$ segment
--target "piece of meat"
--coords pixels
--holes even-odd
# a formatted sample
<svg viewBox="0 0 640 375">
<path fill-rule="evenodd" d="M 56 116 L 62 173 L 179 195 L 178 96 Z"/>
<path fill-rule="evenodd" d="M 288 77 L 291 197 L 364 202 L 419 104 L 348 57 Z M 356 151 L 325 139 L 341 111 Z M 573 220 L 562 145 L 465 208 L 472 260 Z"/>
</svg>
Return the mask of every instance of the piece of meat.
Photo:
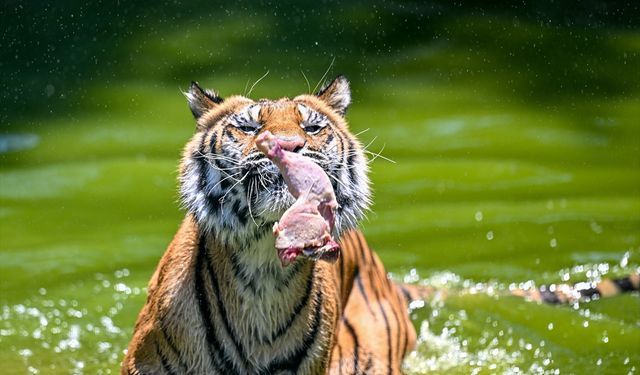
<svg viewBox="0 0 640 375">
<path fill-rule="evenodd" d="M 274 226 L 273 230 L 276 237 L 275 245 L 283 266 L 290 264 L 298 255 L 302 254 L 313 258 L 334 261 L 339 257 L 339 245 L 331 237 L 335 219 L 335 210 L 338 204 L 329 178 L 322 168 L 309 158 L 302 155 L 284 150 L 280 145 L 278 138 L 266 130 L 256 138 L 256 146 L 262 152 L 278 167 L 291 194 L 297 199 Z"/>
</svg>

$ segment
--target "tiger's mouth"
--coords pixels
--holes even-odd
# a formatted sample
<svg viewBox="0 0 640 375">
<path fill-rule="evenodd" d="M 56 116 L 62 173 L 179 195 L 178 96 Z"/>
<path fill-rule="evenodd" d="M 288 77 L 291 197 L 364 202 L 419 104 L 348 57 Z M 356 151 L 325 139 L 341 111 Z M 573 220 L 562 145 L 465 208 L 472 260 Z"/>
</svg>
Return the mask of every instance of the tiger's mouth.
<svg viewBox="0 0 640 375">
<path fill-rule="evenodd" d="M 248 204 L 252 207 L 252 212 L 255 218 L 267 223 L 278 221 L 287 209 L 295 202 L 295 198 L 290 193 L 280 173 L 277 170 L 270 173 L 260 172 L 262 173 L 251 171 L 247 178 L 246 188 Z"/>
<path fill-rule="evenodd" d="M 252 212 L 256 220 L 271 224 L 280 220 L 280 219 L 285 212 L 296 200 L 289 190 L 282 175 L 276 166 L 269 160 L 265 156 L 264 161 L 261 159 L 248 169 L 247 174 L 248 174 L 245 186 L 247 192 L 246 196 Z M 338 184 L 333 186 L 336 195 L 340 194 Z M 336 223 L 340 222 L 340 209 L 336 213 Z M 330 171 L 323 167 L 326 174 L 331 176 Z"/>
</svg>

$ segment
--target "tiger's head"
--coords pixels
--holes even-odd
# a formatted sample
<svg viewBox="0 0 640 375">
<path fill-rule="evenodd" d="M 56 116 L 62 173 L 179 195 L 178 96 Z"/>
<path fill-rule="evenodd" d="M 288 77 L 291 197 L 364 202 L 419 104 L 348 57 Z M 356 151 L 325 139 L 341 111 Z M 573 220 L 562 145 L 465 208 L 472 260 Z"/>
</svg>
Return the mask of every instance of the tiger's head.
<svg viewBox="0 0 640 375">
<path fill-rule="evenodd" d="M 312 159 L 325 170 L 332 181 L 339 207 L 336 213 L 335 235 L 356 226 L 370 205 L 370 193 L 367 162 L 360 142 L 349 132 L 344 116 L 351 101 L 349 82 L 340 75 L 314 95 L 301 95 L 292 99 L 286 98 L 275 100 L 262 99 L 255 101 L 243 96 L 233 96 L 223 99 L 213 91 L 202 89 L 195 81 L 185 94 L 192 112 L 197 122 L 196 132 L 185 148 L 180 169 L 180 191 L 182 204 L 195 218 L 202 230 L 209 231 L 222 243 L 239 246 L 248 245 L 271 228 L 284 212 L 295 200 L 288 190 L 276 166 L 256 149 L 255 140 L 258 134 L 268 130 L 277 137 L 288 151 L 297 152 Z"/>
</svg>

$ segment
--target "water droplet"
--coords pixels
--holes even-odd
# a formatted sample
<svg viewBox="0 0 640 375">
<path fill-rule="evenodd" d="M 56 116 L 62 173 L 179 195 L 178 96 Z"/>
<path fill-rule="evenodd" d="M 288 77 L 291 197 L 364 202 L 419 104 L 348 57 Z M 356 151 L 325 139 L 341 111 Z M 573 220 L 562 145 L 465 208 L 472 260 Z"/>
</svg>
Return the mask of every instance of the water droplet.
<svg viewBox="0 0 640 375">
<path fill-rule="evenodd" d="M 45 94 L 48 96 L 46 97 L 51 97 L 55 92 L 55 87 L 51 84 L 47 84 L 45 88 Z"/>
<path fill-rule="evenodd" d="M 630 253 L 628 250 L 624 255 L 620 262 L 620 267 L 624 267 L 623 268 L 627 266 L 629 261 Z"/>
<path fill-rule="evenodd" d="M 486 236 L 487 240 L 493 240 L 494 236 L 494 235 L 493 231 L 488 231 L 490 232 L 487 232 Z"/>
<path fill-rule="evenodd" d="M 549 323 L 547 327 L 548 330 L 550 331 L 554 329 L 554 325 L 553 323 Z"/>
<path fill-rule="evenodd" d="M 483 215 L 482 211 L 477 211 L 475 214 L 475 219 L 477 222 L 481 222 L 483 219 Z"/>
<path fill-rule="evenodd" d="M 550 247 L 555 248 L 557 245 L 557 240 L 554 238 L 552 238 L 549 243 Z"/>
</svg>

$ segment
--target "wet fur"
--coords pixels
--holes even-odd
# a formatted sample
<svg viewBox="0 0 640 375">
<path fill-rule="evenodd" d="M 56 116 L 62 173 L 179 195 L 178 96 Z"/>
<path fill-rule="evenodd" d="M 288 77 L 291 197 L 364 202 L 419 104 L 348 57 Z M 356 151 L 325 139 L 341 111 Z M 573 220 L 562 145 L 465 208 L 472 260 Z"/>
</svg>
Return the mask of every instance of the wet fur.
<svg viewBox="0 0 640 375">
<path fill-rule="evenodd" d="M 185 219 L 159 264 L 150 282 L 148 299 L 140 314 L 121 370 L 123 374 L 292 374 L 399 374 L 403 357 L 415 345 L 415 332 L 407 314 L 407 299 L 388 279 L 384 267 L 355 227 L 370 204 L 368 169 L 361 145 L 349 131 L 343 116 L 350 102 L 349 82 L 340 76 L 315 95 L 302 95 L 292 99 L 254 101 L 240 96 L 221 99 L 212 91 L 204 90 L 194 83 L 186 95 L 197 123 L 197 131 L 185 148 L 180 170 L 181 200 L 187 211 Z M 305 145 L 296 151 L 313 158 L 331 178 L 339 206 L 336 213 L 335 237 L 341 239 L 342 255 L 336 264 L 302 259 L 283 269 L 276 254 L 271 226 L 294 201 L 274 166 L 255 149 L 254 136 L 266 129 L 282 139 Z"/>
</svg>

